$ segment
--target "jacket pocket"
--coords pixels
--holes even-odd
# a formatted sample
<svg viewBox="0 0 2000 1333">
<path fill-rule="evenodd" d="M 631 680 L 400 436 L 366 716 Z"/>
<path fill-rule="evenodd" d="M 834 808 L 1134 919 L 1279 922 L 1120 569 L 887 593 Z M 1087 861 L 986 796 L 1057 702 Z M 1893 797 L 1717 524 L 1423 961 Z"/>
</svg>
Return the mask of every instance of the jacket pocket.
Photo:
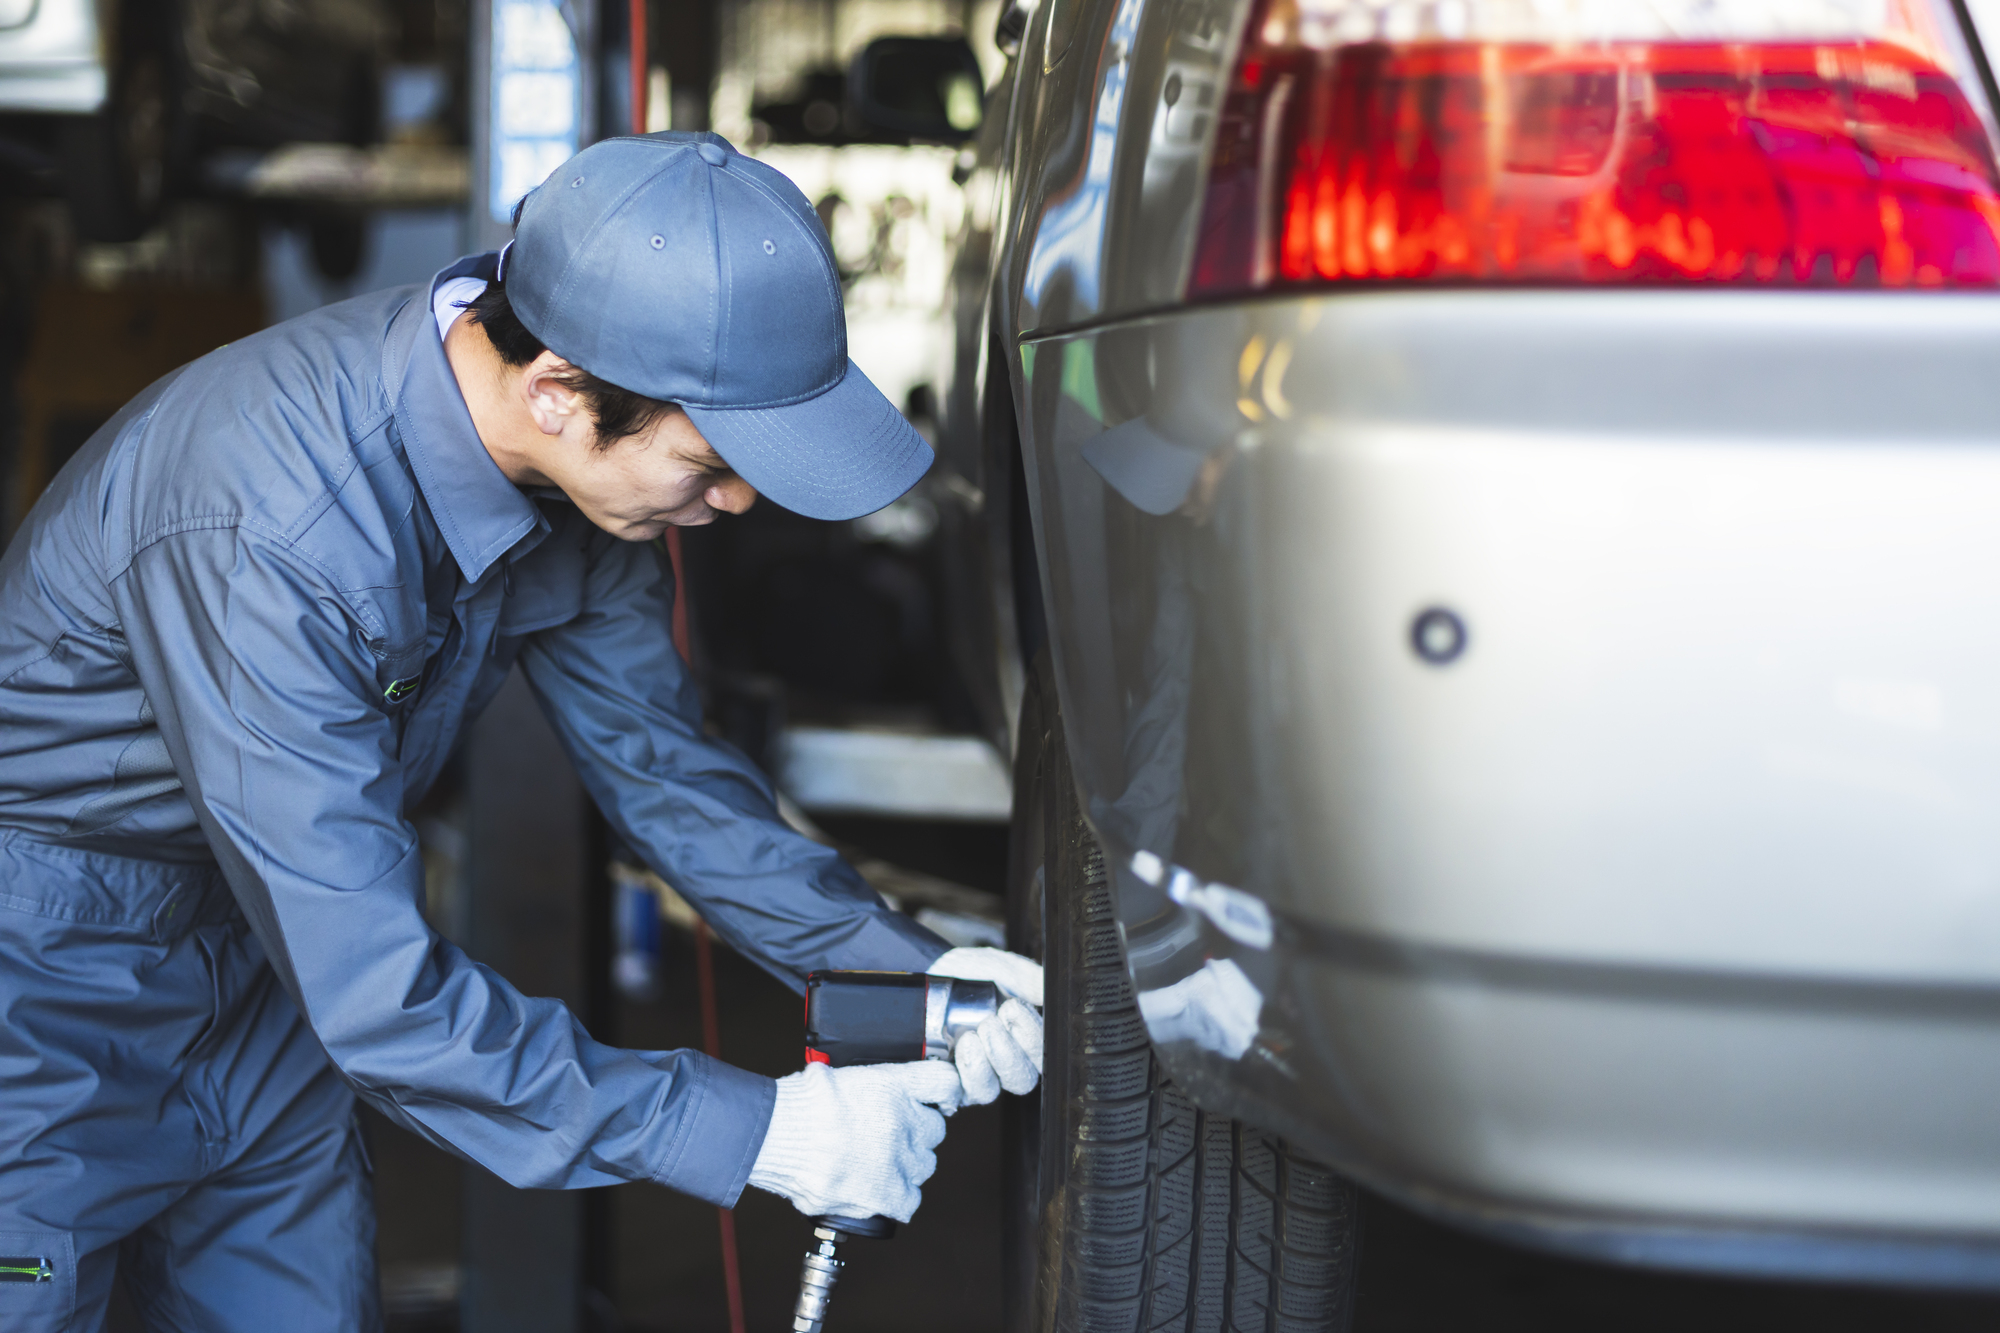
<svg viewBox="0 0 2000 1333">
<path fill-rule="evenodd" d="M 188 940 L 195 950 L 207 982 L 209 1012 L 176 1063 L 184 1064 L 199 1055 L 219 1032 L 225 1000 L 222 987 L 221 962 L 207 928 L 193 931 Z"/>
<path fill-rule="evenodd" d="M 423 682 L 425 663 L 425 641 L 420 639 L 414 644 L 386 651 L 379 656 L 376 665 L 376 680 L 381 706 L 391 712 L 413 700 Z"/>
<path fill-rule="evenodd" d="M 67 1328 L 76 1308 L 76 1281 L 74 1247 L 71 1233 L 45 1230 L 0 1230 L 0 1327 L 12 1333 L 54 1333 Z"/>
</svg>

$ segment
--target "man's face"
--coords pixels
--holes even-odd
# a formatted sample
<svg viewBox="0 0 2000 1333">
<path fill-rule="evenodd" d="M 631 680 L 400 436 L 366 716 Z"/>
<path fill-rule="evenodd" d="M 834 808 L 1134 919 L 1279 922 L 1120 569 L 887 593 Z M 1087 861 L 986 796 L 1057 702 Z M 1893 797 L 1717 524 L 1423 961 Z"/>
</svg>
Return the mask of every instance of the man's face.
<svg viewBox="0 0 2000 1333">
<path fill-rule="evenodd" d="M 567 451 L 561 476 L 550 477 L 592 522 L 612 535 L 631 541 L 653 540 L 671 526 L 699 526 L 713 522 L 720 513 L 743 514 L 758 499 L 757 492 L 729 468 L 683 411 L 673 407 L 646 431 L 597 448 L 594 439 L 582 451 Z"/>
<path fill-rule="evenodd" d="M 729 468 L 683 411 L 673 406 L 646 430 L 599 447 L 595 425 L 580 397 L 551 377 L 566 364 L 546 352 L 533 365 L 515 373 L 540 439 L 532 448 L 532 468 L 518 480 L 541 481 L 560 488 L 596 526 L 624 540 L 645 541 L 660 537 L 669 526 L 699 526 L 713 522 L 719 513 L 743 514 L 757 500 L 757 492 Z"/>
</svg>

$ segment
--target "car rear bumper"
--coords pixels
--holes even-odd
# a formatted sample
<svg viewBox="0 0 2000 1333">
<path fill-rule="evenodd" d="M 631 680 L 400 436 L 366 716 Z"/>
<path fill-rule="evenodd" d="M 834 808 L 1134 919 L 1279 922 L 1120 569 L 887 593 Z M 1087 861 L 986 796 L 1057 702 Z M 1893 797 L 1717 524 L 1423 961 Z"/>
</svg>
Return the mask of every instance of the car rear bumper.
<svg viewBox="0 0 2000 1333">
<path fill-rule="evenodd" d="M 1197 310 L 1029 344 L 1024 411 L 1060 683 L 1087 806 L 1120 872 L 1121 924 L 1161 1050 L 1196 1097 L 1301 1139 L 1368 1182 L 1474 1225 L 1577 1252 L 1697 1267 L 1984 1285 L 2000 1280 L 2000 625 L 2000 299 L 1932 294 L 1461 291 L 1367 293 Z M 1462 653 L 1429 662 L 1412 639 L 1425 612 L 1447 612 L 1465 630 Z M 1257 995 L 1253 1025 L 1198 1022 L 1182 1001 L 1194 995 Z M 1198 967 L 1225 959 L 1253 989 L 1187 987 Z"/>
</svg>

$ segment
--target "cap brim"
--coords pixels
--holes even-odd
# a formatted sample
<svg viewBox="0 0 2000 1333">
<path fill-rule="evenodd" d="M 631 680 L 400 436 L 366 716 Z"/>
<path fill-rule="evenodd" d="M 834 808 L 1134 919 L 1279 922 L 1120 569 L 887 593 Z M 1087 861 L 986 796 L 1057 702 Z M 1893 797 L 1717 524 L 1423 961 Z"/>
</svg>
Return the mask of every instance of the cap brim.
<svg viewBox="0 0 2000 1333">
<path fill-rule="evenodd" d="M 833 388 L 811 399 L 782 407 L 736 408 L 684 406 L 689 418 L 734 471 L 766 498 L 794 512 L 818 519 L 849 519 L 872 513 L 900 497 L 921 479 L 933 462 L 933 450 L 886 397 L 850 361 L 846 374 Z"/>
</svg>

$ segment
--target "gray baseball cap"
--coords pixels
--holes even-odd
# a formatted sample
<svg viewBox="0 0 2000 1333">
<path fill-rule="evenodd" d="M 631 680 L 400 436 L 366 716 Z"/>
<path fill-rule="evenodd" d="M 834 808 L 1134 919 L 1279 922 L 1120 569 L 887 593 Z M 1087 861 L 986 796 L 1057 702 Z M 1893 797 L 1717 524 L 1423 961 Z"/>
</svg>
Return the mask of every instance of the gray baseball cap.
<svg viewBox="0 0 2000 1333">
<path fill-rule="evenodd" d="M 607 138 L 579 152 L 526 197 L 504 264 L 505 286 L 517 317 L 552 351 L 594 375 L 635 393 L 678 404 L 733 470 L 771 500 L 812 518 L 847 519 L 878 510 L 914 486 L 932 463 L 932 449 L 848 357 L 841 286 L 824 230 L 802 193 L 784 175 L 705 132 Z"/>
</svg>

